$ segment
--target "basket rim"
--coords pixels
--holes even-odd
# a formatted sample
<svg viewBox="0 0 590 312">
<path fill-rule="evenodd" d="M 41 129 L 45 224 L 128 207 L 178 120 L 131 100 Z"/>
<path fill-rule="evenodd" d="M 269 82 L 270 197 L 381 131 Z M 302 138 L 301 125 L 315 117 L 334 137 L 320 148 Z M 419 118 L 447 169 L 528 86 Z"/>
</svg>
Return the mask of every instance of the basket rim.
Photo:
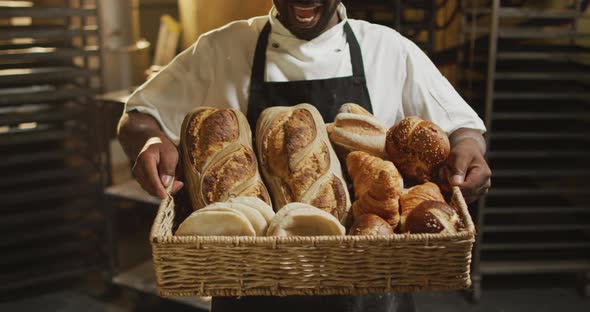
<svg viewBox="0 0 590 312">
<path fill-rule="evenodd" d="M 174 203 L 173 197 L 170 195 L 163 199 L 160 205 L 150 233 L 150 240 L 153 245 L 186 245 L 217 244 L 232 245 L 236 247 L 242 245 L 298 245 L 302 244 L 320 245 L 324 243 L 332 244 L 336 243 L 345 244 L 347 243 L 353 246 L 357 243 L 383 243 L 398 242 L 402 241 L 407 242 L 419 242 L 429 244 L 429 242 L 438 242 L 461 241 L 465 240 L 474 241 L 476 232 L 474 225 L 466 204 L 459 187 L 455 186 L 452 189 L 452 202 L 456 202 L 462 219 L 466 221 L 466 226 L 464 230 L 453 234 L 407 233 L 375 236 L 369 235 L 320 236 L 292 236 L 288 237 L 266 236 L 192 236 L 158 235 L 157 230 L 160 226 L 163 216 L 171 207 Z"/>
</svg>

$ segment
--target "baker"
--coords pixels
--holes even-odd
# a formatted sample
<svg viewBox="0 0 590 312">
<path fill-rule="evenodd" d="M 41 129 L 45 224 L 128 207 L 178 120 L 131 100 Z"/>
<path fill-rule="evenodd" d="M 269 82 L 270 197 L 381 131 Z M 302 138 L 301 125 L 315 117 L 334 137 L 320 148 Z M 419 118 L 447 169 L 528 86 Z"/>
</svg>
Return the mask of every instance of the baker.
<svg viewBox="0 0 590 312">
<path fill-rule="evenodd" d="M 467 201 L 472 203 L 489 189 L 491 172 L 484 158 L 486 147 L 482 134 L 485 130 L 483 122 L 417 46 L 390 28 L 358 20 L 348 19 L 342 0 L 275 0 L 269 15 L 231 23 L 201 36 L 191 47 L 180 54 L 158 74 L 136 90 L 128 101 L 119 125 L 119 138 L 128 156 L 135 161 L 133 172 L 140 184 L 149 193 L 163 198 L 171 182 L 174 193 L 183 187 L 182 181 L 173 181 L 179 158 L 177 149 L 182 121 L 186 114 L 197 106 L 239 109 L 247 115 L 249 123 L 254 126 L 261 111 L 268 107 L 310 103 L 318 108 L 326 122 L 332 122 L 341 104 L 350 102 L 357 103 L 376 115 L 388 127 L 408 116 L 415 115 L 434 122 L 449 134 L 452 150 L 447 163 L 441 171 L 441 180 L 460 187 Z M 212 305 L 213 311 L 329 311 L 414 311 L 410 295 L 369 295 L 362 296 L 269 297 L 214 298 Z"/>
</svg>

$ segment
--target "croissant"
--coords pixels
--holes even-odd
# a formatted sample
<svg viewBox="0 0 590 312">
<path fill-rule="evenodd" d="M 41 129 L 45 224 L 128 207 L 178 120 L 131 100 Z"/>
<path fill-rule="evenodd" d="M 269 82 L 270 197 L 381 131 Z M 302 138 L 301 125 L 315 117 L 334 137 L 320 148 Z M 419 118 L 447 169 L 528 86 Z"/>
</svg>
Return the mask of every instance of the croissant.
<svg viewBox="0 0 590 312">
<path fill-rule="evenodd" d="M 393 179 L 395 193 L 399 196 L 403 187 L 403 179 L 396 167 L 392 162 L 384 160 L 378 157 L 372 156 L 365 152 L 360 151 L 356 151 L 349 154 L 346 161 L 349 175 L 351 178 L 354 186 L 355 198 L 359 198 L 371 188 L 371 182 L 378 178 L 380 171 L 383 170 L 390 173 Z"/>
<path fill-rule="evenodd" d="M 187 114 L 182 125 L 180 147 L 181 160 L 184 171 L 187 189 L 194 211 L 213 203 L 226 201 L 229 197 L 242 196 L 254 196 L 270 204 L 270 197 L 259 173 L 256 156 L 252 148 L 250 127 L 244 115 L 239 111 L 231 109 L 221 109 L 205 107 L 200 107 Z"/>
<path fill-rule="evenodd" d="M 417 185 L 413 187 L 402 192 L 400 199 L 401 217 L 401 221 L 402 231 L 405 224 L 405 220 L 408 214 L 417 206 L 421 203 L 429 200 L 441 202 L 446 202 L 439 188 L 436 184 L 431 182 L 428 182 L 423 184 Z"/>
<path fill-rule="evenodd" d="M 402 173 L 405 178 L 421 183 L 432 180 L 438 169 L 447 158 L 450 152 L 450 144 L 446 133 L 437 125 L 429 121 L 423 120 L 418 117 L 410 116 L 401 121 L 389 129 L 386 136 L 386 151 L 389 157 Z"/>
<path fill-rule="evenodd" d="M 309 204 L 330 213 L 343 223 L 347 221 L 348 213 L 351 205 L 350 200 L 338 158 L 330 145 L 325 125 L 319 112 L 316 108 L 308 104 L 301 104 L 291 107 L 271 107 L 262 112 L 257 123 L 256 138 L 256 145 L 263 175 L 271 191 L 274 207 L 282 207 L 291 202 L 299 202 Z"/>
<path fill-rule="evenodd" d="M 392 228 L 396 228 L 400 221 L 399 206 L 399 183 L 395 181 L 395 176 L 389 171 L 383 168 L 379 173 L 377 178 L 370 183 L 370 187 L 368 191 L 364 193 L 354 202 L 352 207 L 354 219 L 357 220 L 362 214 L 374 214 L 384 219 Z"/>
<path fill-rule="evenodd" d="M 384 154 L 386 129 L 378 119 L 359 105 L 351 103 L 342 105 L 333 123 L 329 124 L 327 128 L 330 139 L 338 155 L 344 159 L 352 151 L 363 151 L 375 156 L 382 157 Z"/>
</svg>

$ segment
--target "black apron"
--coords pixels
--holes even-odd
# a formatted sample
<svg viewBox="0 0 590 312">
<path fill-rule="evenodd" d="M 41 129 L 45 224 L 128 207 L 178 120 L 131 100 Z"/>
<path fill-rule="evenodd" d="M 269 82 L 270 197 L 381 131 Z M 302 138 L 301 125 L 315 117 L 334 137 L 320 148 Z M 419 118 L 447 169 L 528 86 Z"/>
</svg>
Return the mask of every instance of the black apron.
<svg viewBox="0 0 590 312">
<path fill-rule="evenodd" d="M 258 39 L 252 69 L 250 90 L 247 114 L 248 120 L 254 134 L 258 117 L 263 110 L 272 106 L 291 106 L 303 103 L 313 104 L 320 112 L 325 122 L 329 123 L 333 121 L 341 105 L 349 102 L 356 103 L 372 113 L 372 108 L 366 82 L 360 46 L 349 24 L 345 22 L 344 29 L 349 47 L 353 74 L 349 77 L 300 81 L 276 82 L 265 82 L 266 53 L 271 26 L 267 23 L 260 34 Z M 283 297 L 261 296 L 254 296 L 238 298 L 232 297 L 215 297 L 212 301 L 212 312 L 254 311 L 259 312 L 321 311 L 326 312 L 359 312 L 363 311 L 380 312 L 415 312 L 412 295 L 408 294 L 372 294 L 360 296 L 291 296 Z"/>
</svg>

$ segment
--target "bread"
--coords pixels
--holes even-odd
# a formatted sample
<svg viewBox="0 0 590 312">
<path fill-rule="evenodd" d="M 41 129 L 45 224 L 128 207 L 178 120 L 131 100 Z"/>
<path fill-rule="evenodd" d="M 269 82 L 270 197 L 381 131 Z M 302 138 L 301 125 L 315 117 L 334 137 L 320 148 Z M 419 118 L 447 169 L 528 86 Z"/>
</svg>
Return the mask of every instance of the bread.
<svg viewBox="0 0 590 312">
<path fill-rule="evenodd" d="M 386 136 L 386 150 L 387 154 L 400 171 L 405 178 L 420 183 L 432 180 L 438 169 L 446 160 L 450 152 L 450 146 L 448 138 L 445 132 L 439 127 L 432 122 L 420 119 L 419 117 L 412 116 L 404 119 L 389 129 Z"/>
<path fill-rule="evenodd" d="M 256 236 L 256 231 L 248 217 L 238 210 L 233 209 L 226 205 L 220 206 L 209 206 L 194 212 L 181 223 L 175 235 L 180 236 L 187 236 L 191 235 L 198 236 Z M 212 205 L 218 205 L 218 203 Z"/>
<path fill-rule="evenodd" d="M 345 235 L 345 229 L 333 215 L 310 205 L 301 203 L 290 203 L 280 209 L 271 222 L 268 228 L 267 236 L 308 236 L 331 235 Z"/>
<path fill-rule="evenodd" d="M 426 183 L 415 186 L 402 192 L 400 199 L 401 216 L 401 220 L 402 232 L 404 227 L 406 217 L 414 208 L 424 201 L 431 200 L 435 201 L 444 202 L 445 200 L 438 186 L 431 182 L 426 182 Z"/>
<path fill-rule="evenodd" d="M 452 234 L 460 231 L 463 226 L 463 224 L 456 210 L 443 202 L 435 201 L 424 201 L 411 211 L 406 218 L 405 229 L 407 233 L 435 233 Z"/>
<path fill-rule="evenodd" d="M 237 197 L 231 198 L 226 202 L 231 203 L 242 204 L 253 208 L 259 211 L 269 224 L 275 214 L 271 206 L 268 205 L 268 204 L 256 197 L 244 196 Z"/>
<path fill-rule="evenodd" d="M 240 196 L 254 196 L 270 204 L 270 197 L 258 171 L 257 159 L 252 148 L 250 128 L 246 118 L 241 112 L 231 109 L 220 109 L 205 107 L 201 107 L 194 110 L 185 117 L 181 132 L 180 151 L 182 164 L 184 171 L 186 186 L 193 208 L 197 210 L 211 203 L 226 201 L 229 197 Z"/>
<path fill-rule="evenodd" d="M 403 188 L 403 180 L 395 165 L 392 162 L 384 160 L 378 157 L 372 156 L 364 152 L 358 151 L 349 154 L 346 161 L 349 175 L 351 177 L 354 187 L 355 197 L 359 198 L 371 188 L 373 181 L 377 179 L 381 171 L 385 171 L 390 174 L 394 185 L 392 186 L 395 192 L 396 196 L 400 195 Z"/>
<path fill-rule="evenodd" d="M 349 231 L 349 235 L 389 235 L 394 234 L 393 228 L 384 220 L 380 217 L 374 214 L 365 214 L 356 219 Z"/>
<path fill-rule="evenodd" d="M 356 200 L 353 204 L 353 216 L 356 221 L 361 215 L 369 213 L 378 215 L 385 220 L 394 228 L 397 226 L 400 220 L 399 209 L 399 199 L 403 185 L 403 181 L 395 166 L 390 162 L 377 157 L 372 156 L 364 152 L 351 152 L 347 158 L 347 165 L 349 170 L 349 174 L 353 181 Z"/>
<path fill-rule="evenodd" d="M 382 157 L 384 154 L 386 129 L 378 119 L 359 105 L 351 103 L 342 105 L 333 123 L 329 124 L 327 128 L 330 140 L 341 159 L 345 159 L 348 153 L 354 151 L 363 151 L 375 156 Z"/>
<path fill-rule="evenodd" d="M 358 220 L 359 217 L 364 214 L 375 214 L 384 219 L 392 228 L 396 228 L 400 221 L 399 204 L 399 184 L 394 181 L 395 177 L 391 172 L 385 170 L 381 170 L 377 178 L 370 183 L 371 186 L 367 192 L 363 194 L 354 202 L 352 207 L 354 220 Z"/>
<path fill-rule="evenodd" d="M 308 104 L 302 104 L 291 107 L 271 107 L 262 112 L 257 124 L 256 137 L 256 145 L 262 173 L 272 195 L 274 207 L 282 207 L 291 202 L 299 202 L 309 204 L 332 214 L 341 222 L 345 222 L 351 205 L 349 196 L 338 159 L 330 144 L 322 117 L 315 107 Z"/>
</svg>

